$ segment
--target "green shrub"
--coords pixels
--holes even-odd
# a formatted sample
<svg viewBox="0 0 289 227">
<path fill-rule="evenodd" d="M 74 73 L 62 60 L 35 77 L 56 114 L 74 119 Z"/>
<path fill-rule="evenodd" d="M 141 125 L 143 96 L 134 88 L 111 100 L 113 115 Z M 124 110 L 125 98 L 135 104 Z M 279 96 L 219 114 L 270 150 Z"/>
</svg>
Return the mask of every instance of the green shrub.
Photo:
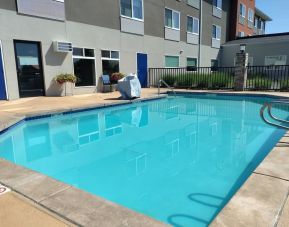
<svg viewBox="0 0 289 227">
<path fill-rule="evenodd" d="M 256 90 L 267 90 L 271 89 L 272 82 L 273 81 L 267 78 L 261 77 L 263 78 L 259 77 L 256 77 L 258 78 L 252 78 L 248 80 L 248 84 L 254 88 Z"/>
<path fill-rule="evenodd" d="M 175 75 L 167 74 L 163 76 L 162 79 L 164 81 L 170 86 L 175 86 L 176 80 L 176 76 Z"/>
<path fill-rule="evenodd" d="M 176 77 L 176 85 L 177 87 L 186 88 L 191 88 L 194 82 L 194 74 L 192 73 L 184 73 L 182 74 L 181 74 L 177 76 Z"/>
<path fill-rule="evenodd" d="M 285 80 L 281 80 L 280 83 L 280 90 L 284 91 L 288 91 L 289 89 L 289 79 L 283 79 Z"/>
<path fill-rule="evenodd" d="M 234 77 L 227 74 L 221 73 L 215 73 L 210 76 L 212 76 L 211 81 L 211 88 L 215 89 L 219 89 L 231 87 L 232 85 L 232 78 Z"/>
</svg>

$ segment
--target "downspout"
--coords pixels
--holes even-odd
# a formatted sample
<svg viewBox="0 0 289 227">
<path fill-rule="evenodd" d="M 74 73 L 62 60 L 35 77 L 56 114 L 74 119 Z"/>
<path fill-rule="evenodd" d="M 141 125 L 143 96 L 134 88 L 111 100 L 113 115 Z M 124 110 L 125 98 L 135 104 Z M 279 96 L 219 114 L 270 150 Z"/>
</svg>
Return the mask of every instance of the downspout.
<svg viewBox="0 0 289 227">
<path fill-rule="evenodd" d="M 202 63 L 201 65 L 202 50 L 201 48 L 202 40 L 202 27 L 203 21 L 202 23 L 203 13 L 203 2 L 204 1 L 200 0 L 200 4 L 199 17 L 199 24 L 200 22 L 199 29 L 199 38 L 198 53 L 198 67 L 201 67 Z"/>
</svg>

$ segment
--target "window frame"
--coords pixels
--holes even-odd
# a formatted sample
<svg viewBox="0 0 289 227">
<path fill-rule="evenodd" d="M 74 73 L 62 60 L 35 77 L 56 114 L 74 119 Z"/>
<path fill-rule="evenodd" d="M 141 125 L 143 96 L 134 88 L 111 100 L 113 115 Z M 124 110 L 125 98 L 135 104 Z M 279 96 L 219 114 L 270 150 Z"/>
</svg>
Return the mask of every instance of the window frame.
<svg viewBox="0 0 289 227">
<path fill-rule="evenodd" d="M 188 63 L 187 65 L 188 61 L 188 59 L 195 59 L 196 61 L 196 66 L 194 67 L 198 67 L 198 58 L 196 57 L 190 56 L 186 56 L 186 67 L 188 67 Z M 190 66 L 193 67 L 195 66 Z"/>
<path fill-rule="evenodd" d="M 254 22 L 254 10 L 250 8 L 248 8 L 248 21 L 252 22 L 253 24 Z M 253 15 L 250 14 L 251 12 L 252 14 Z M 251 16 L 252 16 L 252 17 L 251 18 Z M 251 20 L 250 21 L 250 19 L 251 19 Z"/>
<path fill-rule="evenodd" d="M 195 35 L 199 35 L 200 31 L 200 23 L 199 18 L 188 15 L 187 16 L 187 33 L 194 34 Z M 194 30 L 194 20 L 197 20 L 198 22 L 198 33 L 196 33 L 193 31 L 192 32 L 188 31 L 188 18 L 192 18 L 193 20 L 193 29 L 192 30 Z"/>
<path fill-rule="evenodd" d="M 245 37 L 245 32 L 241 31 L 239 31 L 238 34 L 239 37 Z"/>
<path fill-rule="evenodd" d="M 172 55 L 166 54 L 164 57 L 165 68 L 179 68 L 180 66 L 180 55 Z M 178 57 L 178 67 L 167 67 L 166 64 L 166 57 Z"/>
<path fill-rule="evenodd" d="M 213 30 L 212 33 L 212 39 L 214 39 L 220 41 L 222 36 L 222 30 L 221 26 L 214 24 L 213 23 L 212 27 L 216 27 L 216 37 L 213 37 Z M 220 32 L 219 33 L 220 37 L 218 39 L 218 31 L 217 33 L 218 27 Z"/>
<path fill-rule="evenodd" d="M 84 47 L 74 46 L 71 48 L 78 48 L 83 50 L 83 56 L 81 56 L 73 55 L 73 51 L 72 54 L 73 72 L 74 75 L 74 62 L 73 60 L 76 59 L 87 59 L 94 60 L 94 68 L 95 76 L 94 74 L 95 80 L 95 85 L 81 86 L 76 86 L 76 82 L 74 85 L 75 90 L 76 89 L 87 88 L 95 88 L 97 85 L 97 72 L 96 59 L 95 48 L 88 47 Z M 94 57 L 86 57 L 85 54 L 85 49 L 88 49 L 93 50 L 94 53 Z"/>
<path fill-rule="evenodd" d="M 240 4 L 239 15 L 244 18 L 246 18 L 246 13 L 247 8 L 245 4 L 241 3 Z M 242 8 L 245 10 L 241 11 L 241 9 Z M 243 15 L 243 11 L 244 13 L 245 15 Z"/>
<path fill-rule="evenodd" d="M 101 60 L 111 60 L 120 61 L 120 51 L 118 50 L 113 50 L 105 49 L 101 49 Z M 110 53 L 110 58 L 104 57 L 102 57 L 102 51 L 109 51 Z M 111 58 L 111 52 L 118 52 L 119 54 L 118 58 Z"/>
<path fill-rule="evenodd" d="M 218 9 L 222 10 L 223 2 L 223 0 L 213 0 L 213 6 L 217 8 Z M 217 6 L 220 5 L 217 3 L 220 3 L 221 7 Z M 216 4 L 215 5 L 215 3 L 216 3 Z"/>
<path fill-rule="evenodd" d="M 144 22 L 144 0 L 140 0 L 142 1 L 142 19 L 141 19 L 134 17 L 133 1 L 134 0 L 130 0 L 131 2 L 131 4 L 132 8 L 131 6 L 132 17 L 126 16 L 127 15 L 122 15 L 121 8 L 122 10 L 121 1 L 122 0 L 119 0 L 120 8 L 120 15 L 121 17 L 133 20 Z"/>
<path fill-rule="evenodd" d="M 172 14 L 172 27 L 167 26 L 166 23 L 166 13 L 165 13 L 164 14 L 164 20 L 165 28 L 173 29 L 179 31 L 180 31 L 181 23 L 180 18 L 181 20 L 180 15 L 181 14 L 180 11 L 175 10 L 167 7 L 165 7 L 165 11 L 166 12 L 166 9 L 171 11 L 172 12 L 171 16 Z M 175 28 L 174 26 L 173 13 L 173 12 L 178 13 L 179 21 L 179 28 Z"/>
</svg>

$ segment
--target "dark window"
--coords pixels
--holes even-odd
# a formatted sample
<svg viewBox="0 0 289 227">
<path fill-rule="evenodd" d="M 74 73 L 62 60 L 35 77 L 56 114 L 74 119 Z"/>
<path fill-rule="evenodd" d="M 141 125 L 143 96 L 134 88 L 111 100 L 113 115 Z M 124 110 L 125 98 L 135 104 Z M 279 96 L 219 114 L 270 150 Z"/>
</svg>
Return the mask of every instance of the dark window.
<svg viewBox="0 0 289 227">
<path fill-rule="evenodd" d="M 94 57 L 95 56 L 94 53 L 94 49 L 85 49 L 85 56 L 88 57 Z"/>
<path fill-rule="evenodd" d="M 110 51 L 102 50 L 101 53 L 102 58 L 110 58 Z"/>
<path fill-rule="evenodd" d="M 119 61 L 117 60 L 102 60 L 103 75 L 110 75 L 115 72 L 119 72 Z"/>
<path fill-rule="evenodd" d="M 78 79 L 76 83 L 76 86 L 95 86 L 95 60 L 93 59 L 75 58 L 73 59 L 74 65 L 74 73 L 77 77 Z"/>
<path fill-rule="evenodd" d="M 213 71 L 217 71 L 218 69 L 218 60 L 216 60 L 212 59 L 211 62 L 211 70 Z"/>
<path fill-rule="evenodd" d="M 83 48 L 73 48 L 73 56 L 83 56 Z"/>
</svg>

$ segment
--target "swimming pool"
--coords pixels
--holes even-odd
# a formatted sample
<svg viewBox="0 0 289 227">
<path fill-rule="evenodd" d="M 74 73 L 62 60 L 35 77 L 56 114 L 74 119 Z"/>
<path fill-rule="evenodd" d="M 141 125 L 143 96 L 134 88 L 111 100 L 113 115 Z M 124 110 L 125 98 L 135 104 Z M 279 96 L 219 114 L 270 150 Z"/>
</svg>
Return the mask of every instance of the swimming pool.
<svg viewBox="0 0 289 227">
<path fill-rule="evenodd" d="M 259 117 L 259 111 L 262 104 L 269 98 L 259 97 L 207 95 L 180 95 L 180 96 L 140 103 L 54 116 L 26 121 L 7 131 L 0 136 L 0 157 L 42 173 L 74 186 L 132 209 L 174 226 L 207 226 L 279 140 L 286 131 L 265 124 Z M 287 117 L 288 112 L 279 109 L 276 114 Z"/>
</svg>

